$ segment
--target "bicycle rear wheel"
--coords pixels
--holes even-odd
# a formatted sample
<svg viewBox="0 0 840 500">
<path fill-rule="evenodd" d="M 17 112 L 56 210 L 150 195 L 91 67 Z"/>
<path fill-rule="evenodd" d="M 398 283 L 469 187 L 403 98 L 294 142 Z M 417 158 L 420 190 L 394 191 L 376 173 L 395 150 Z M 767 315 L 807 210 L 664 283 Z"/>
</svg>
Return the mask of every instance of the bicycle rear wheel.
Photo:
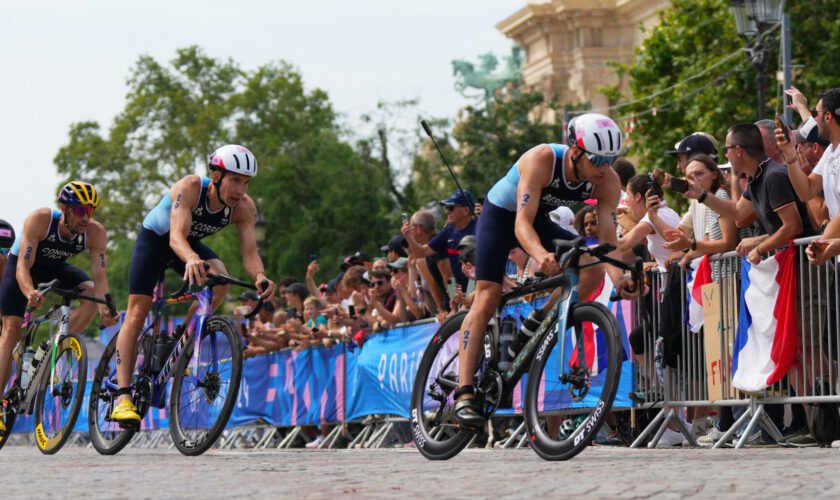
<svg viewBox="0 0 840 500">
<path fill-rule="evenodd" d="M 73 431 L 84 397 L 87 378 L 87 353 L 84 343 L 77 334 L 71 333 L 60 340 L 56 349 L 54 368 L 49 351 L 42 361 L 39 372 L 47 371 L 42 376 L 35 409 L 35 439 L 39 450 L 45 454 L 53 454 L 60 450 Z"/>
<path fill-rule="evenodd" d="M 570 310 L 568 324 L 572 326 L 577 346 L 583 345 L 583 349 L 577 350 L 564 331 L 564 360 L 560 360 L 557 327 L 553 326 L 537 351 L 529 371 L 525 397 L 525 417 L 533 448 L 539 456 L 547 460 L 569 460 L 588 446 L 601 427 L 612 406 L 619 383 L 622 356 L 618 325 L 612 313 L 602 304 L 590 302 L 575 304 Z M 564 375 L 575 380 L 565 383 L 560 380 Z"/>
<path fill-rule="evenodd" d="M 446 460 L 455 456 L 467 446 L 474 433 L 460 428 L 454 419 L 454 391 L 458 388 L 460 329 L 467 312 L 462 312 L 448 319 L 436 332 L 425 351 L 419 365 L 413 387 L 411 403 L 411 425 L 414 441 L 418 450 L 429 460 Z M 482 364 L 479 360 L 478 367 Z"/>
<path fill-rule="evenodd" d="M 123 449 L 130 441 L 136 431 L 132 429 L 123 429 L 114 421 L 110 417 L 116 402 L 118 385 L 116 375 L 116 350 L 117 334 L 111 340 L 105 350 L 96 369 L 90 391 L 88 422 L 91 441 L 95 449 L 102 455 L 114 455 Z M 146 351 L 144 342 L 138 342 L 133 380 L 138 380 L 145 363 Z M 149 409 L 148 405 L 142 405 L 138 410 L 142 420 Z M 134 390 L 139 390 L 135 383 Z M 146 390 L 151 393 L 151 386 Z"/>
<path fill-rule="evenodd" d="M 169 405 L 170 430 L 174 444 L 185 455 L 193 456 L 202 454 L 213 445 L 224 429 L 236 403 L 241 379 L 242 363 L 240 338 L 235 327 L 226 318 L 212 317 L 207 320 L 201 333 L 197 374 L 192 372 L 193 342 L 187 347 L 188 351 L 176 366 Z"/>
</svg>

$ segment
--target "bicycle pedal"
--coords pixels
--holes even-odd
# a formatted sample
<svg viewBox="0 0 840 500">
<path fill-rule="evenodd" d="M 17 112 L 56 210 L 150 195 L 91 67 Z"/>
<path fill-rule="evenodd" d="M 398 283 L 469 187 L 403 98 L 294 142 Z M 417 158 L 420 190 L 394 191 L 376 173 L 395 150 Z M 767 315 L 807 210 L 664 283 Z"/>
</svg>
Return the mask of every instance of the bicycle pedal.
<svg viewBox="0 0 840 500">
<path fill-rule="evenodd" d="M 140 431 L 140 421 L 128 420 L 126 421 L 117 421 L 118 426 L 122 429 L 129 431 Z"/>
</svg>

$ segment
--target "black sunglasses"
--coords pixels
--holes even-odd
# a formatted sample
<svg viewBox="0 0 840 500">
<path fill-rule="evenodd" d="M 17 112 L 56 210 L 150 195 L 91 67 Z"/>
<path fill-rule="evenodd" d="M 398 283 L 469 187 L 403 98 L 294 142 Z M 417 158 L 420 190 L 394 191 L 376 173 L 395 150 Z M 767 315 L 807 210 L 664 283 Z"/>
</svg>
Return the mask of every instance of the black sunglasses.
<svg viewBox="0 0 840 500">
<path fill-rule="evenodd" d="M 383 286 L 386 282 L 387 281 L 380 279 L 382 280 L 377 280 L 372 282 L 373 285 L 376 286 Z"/>
</svg>

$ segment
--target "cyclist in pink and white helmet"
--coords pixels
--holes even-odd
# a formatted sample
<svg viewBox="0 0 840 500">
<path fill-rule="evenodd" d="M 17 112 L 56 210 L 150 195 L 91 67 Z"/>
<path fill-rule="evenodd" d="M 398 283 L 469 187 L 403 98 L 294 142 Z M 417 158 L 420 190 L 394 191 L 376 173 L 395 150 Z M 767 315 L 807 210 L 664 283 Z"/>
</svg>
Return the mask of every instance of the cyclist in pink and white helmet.
<svg viewBox="0 0 840 500">
<path fill-rule="evenodd" d="M 572 207 L 590 198 L 597 199 L 598 238 L 601 243 L 617 243 L 613 216 L 621 194 L 621 184 L 618 176 L 610 167 L 617 158 L 622 147 L 622 136 L 618 125 L 606 115 L 589 113 L 576 117 L 569 123 L 567 144 L 541 144 L 527 151 L 491 189 L 486 196 L 483 212 L 478 222 L 475 263 L 476 292 L 473 305 L 464 321 L 462 328 L 466 349 L 461 358 L 454 413 L 461 426 L 476 427 L 483 425 L 484 420 L 475 402 L 473 382 L 477 364 L 482 351 L 483 334 L 500 301 L 507 254 L 517 244 L 538 263 L 542 274 L 553 275 L 560 271 L 552 242 L 556 239 L 572 240 L 577 236 L 551 222 L 549 214 L 560 206 Z M 593 266 L 580 271 L 579 295 L 584 301 L 601 284 L 604 274 L 603 266 Z M 617 267 L 607 266 L 606 270 L 621 295 L 629 298 L 638 295 L 633 282 Z M 537 316 L 546 312 L 556 301 L 550 300 Z M 622 259 L 617 250 L 609 256 Z"/>
<path fill-rule="evenodd" d="M 119 397 L 111 416 L 112 420 L 133 426 L 139 422 L 140 416 L 132 402 L 131 383 L 137 340 L 152 304 L 154 288 L 163 272 L 168 268 L 173 269 L 191 283 L 202 284 L 207 272 L 205 264 L 212 273 L 227 274 L 225 266 L 216 253 L 201 240 L 232 224 L 238 228 L 243 265 L 261 290 L 264 280 L 269 285 L 260 293 L 266 301 L 273 296 L 276 286 L 265 274 L 262 260 L 258 253 L 255 229 L 257 211 L 254 201 L 247 194 L 250 182 L 257 175 L 258 167 L 256 157 L 247 148 L 237 145 L 225 145 L 216 150 L 209 158 L 208 166 L 212 177 L 189 175 L 177 181 L 147 215 L 135 241 L 129 273 L 129 293 L 126 317 L 120 331 L 116 346 L 118 363 L 117 370 Z M 227 286 L 220 286 L 214 289 L 214 310 L 225 297 Z"/>
</svg>

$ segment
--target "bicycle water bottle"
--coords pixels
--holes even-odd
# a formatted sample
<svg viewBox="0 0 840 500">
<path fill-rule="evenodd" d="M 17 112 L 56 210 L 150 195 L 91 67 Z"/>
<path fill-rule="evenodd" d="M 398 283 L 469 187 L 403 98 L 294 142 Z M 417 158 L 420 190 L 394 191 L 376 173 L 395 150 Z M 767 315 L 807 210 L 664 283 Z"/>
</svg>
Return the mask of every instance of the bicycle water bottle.
<svg viewBox="0 0 840 500">
<path fill-rule="evenodd" d="M 153 372 L 156 373 L 160 372 L 168 355 L 169 340 L 169 336 L 166 331 L 161 331 L 158 335 L 155 342 L 153 350 L 152 367 Z"/>
<path fill-rule="evenodd" d="M 508 353 L 513 359 L 515 357 L 533 336 L 545 318 L 545 313 L 540 309 L 535 309 L 523 322 L 522 326 L 517 333 L 513 341 L 508 349 Z"/>
<path fill-rule="evenodd" d="M 511 316 L 505 316 L 500 323 L 499 350 L 499 361 L 497 365 L 501 371 L 507 371 L 511 365 L 513 357 L 509 353 L 509 348 L 514 339 L 517 327 L 517 321 Z"/>
<path fill-rule="evenodd" d="M 44 358 L 49 348 L 49 341 L 44 341 L 38 348 L 35 353 L 31 365 L 32 376 Z"/>
<path fill-rule="evenodd" d="M 22 365 L 21 384 L 22 388 L 28 387 L 31 377 L 30 370 L 32 366 L 32 361 L 34 357 L 34 352 L 31 347 L 27 347 L 23 355 L 22 360 Z"/>
</svg>

